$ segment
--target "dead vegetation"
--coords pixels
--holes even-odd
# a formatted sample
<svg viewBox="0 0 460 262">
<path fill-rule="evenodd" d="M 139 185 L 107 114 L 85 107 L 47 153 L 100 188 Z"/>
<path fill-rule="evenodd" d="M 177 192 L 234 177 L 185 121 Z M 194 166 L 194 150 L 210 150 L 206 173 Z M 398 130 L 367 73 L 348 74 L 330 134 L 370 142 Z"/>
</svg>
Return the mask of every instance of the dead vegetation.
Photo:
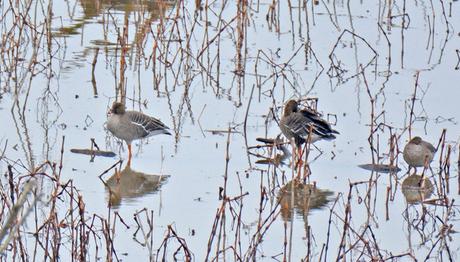
<svg viewBox="0 0 460 262">
<path fill-rule="evenodd" d="M 430 120 L 422 102 L 431 87 L 422 79 L 442 64 L 445 56 L 457 58 L 450 68 L 457 71 L 460 60 L 459 52 L 448 47 L 459 21 L 455 1 L 424 1 L 422 9 L 408 1 L 379 1 L 369 6 L 348 1 L 181 1 L 135 1 L 127 4 L 122 1 L 80 0 L 57 4 L 53 1 L 33 0 L 27 1 L 0 1 L 0 13 L 0 106 L 10 110 L 12 123 L 1 123 L 17 131 L 17 141 L 0 138 L 0 170 L 4 175 L 1 180 L 0 251 L 1 260 L 35 260 L 120 261 L 127 255 L 118 252 L 118 235 L 134 231 L 132 239 L 149 253 L 149 261 L 253 261 L 270 259 L 284 261 L 332 261 L 457 260 L 458 246 L 455 237 L 459 209 L 456 200 L 460 191 L 459 147 L 447 129 L 440 131 L 426 130 L 428 121 L 455 122 L 448 116 Z M 215 188 L 219 204 L 205 216 L 214 217 L 206 236 L 207 245 L 198 250 L 189 248 L 194 235 L 179 231 L 174 224 L 163 225 L 163 232 L 156 228 L 153 209 L 143 208 L 129 217 L 122 217 L 117 209 L 122 200 L 158 192 L 168 176 L 154 176 L 124 168 L 120 160 L 99 173 L 101 179 L 107 174 L 114 174 L 110 179 L 102 181 L 108 195 L 107 208 L 103 214 L 86 209 L 87 198 L 71 179 L 61 178 L 66 169 L 66 138 L 58 133 L 67 125 L 57 122 L 65 107 L 60 101 L 60 78 L 66 70 L 67 48 L 75 35 L 83 35 L 86 23 L 96 23 L 100 34 L 81 52 L 91 79 L 90 94 L 95 98 L 107 91 L 97 76 L 103 69 L 113 75 L 111 100 L 120 100 L 132 107 L 143 109 L 150 105 L 143 97 L 146 91 L 166 101 L 175 135 L 175 146 L 179 146 L 187 123 L 200 126 L 203 137 L 220 134 L 225 144 L 222 183 Z M 271 136 L 276 128 L 282 105 L 290 97 L 307 98 L 306 104 L 314 108 L 325 99 L 313 96 L 321 78 L 326 78 L 332 93 L 355 81 L 360 104 L 356 106 L 366 132 L 368 162 L 363 167 L 370 171 L 358 179 L 350 178 L 340 191 L 334 192 L 318 182 L 319 174 L 311 164 L 330 155 L 332 165 L 339 149 L 327 153 L 307 143 L 301 181 L 295 178 L 296 153 L 290 153 L 290 143 Z M 401 148 L 417 131 L 438 136 L 436 159 L 420 173 L 407 177 L 401 171 Z M 198 90 L 232 103 L 240 117 L 218 121 L 222 124 L 230 123 L 228 129 L 202 129 L 201 122 L 207 103 L 203 105 L 199 114 L 192 99 Z M 403 71 L 412 64 L 406 57 L 412 44 L 411 28 L 428 26 L 424 58 L 428 62 L 414 71 Z M 400 73 L 412 72 L 412 86 L 401 91 L 401 109 L 396 120 L 387 107 L 391 77 Z M 386 221 L 402 221 L 409 247 L 401 251 L 382 244 Z M 327 48 L 326 57 L 320 42 L 316 43 L 312 33 L 327 22 L 336 39 Z M 242 136 L 247 166 L 232 167 L 230 146 Z M 309 217 L 314 210 L 328 214 L 327 227 L 320 228 Z M 76 150 L 93 158 L 112 153 L 99 149 L 93 138 L 90 150 Z M 30 117 L 34 117 L 44 131 L 42 140 L 32 143 L 37 131 L 31 128 Z M 347 126 L 339 112 L 324 115 L 337 126 Z M 258 48 L 257 41 L 289 42 L 278 48 Z M 263 116 L 255 120 L 253 109 L 263 101 L 269 105 Z M 357 28 L 370 21 L 378 39 Z M 406 207 L 401 215 L 391 211 L 397 201 L 405 201 Z M 264 124 L 257 130 L 260 143 L 248 131 L 256 122 Z M 248 176 L 258 180 L 256 188 L 244 183 Z M 13 143 L 22 157 L 9 157 Z M 87 115 L 83 129 L 92 125 L 92 118 Z M 141 76 L 149 79 L 149 86 L 144 88 Z M 414 175 L 416 184 L 406 180 Z M 301 219 L 302 227 L 293 226 Z M 295 231 L 303 229 L 300 238 Z M 406 200 L 396 197 L 403 194 Z"/>
</svg>

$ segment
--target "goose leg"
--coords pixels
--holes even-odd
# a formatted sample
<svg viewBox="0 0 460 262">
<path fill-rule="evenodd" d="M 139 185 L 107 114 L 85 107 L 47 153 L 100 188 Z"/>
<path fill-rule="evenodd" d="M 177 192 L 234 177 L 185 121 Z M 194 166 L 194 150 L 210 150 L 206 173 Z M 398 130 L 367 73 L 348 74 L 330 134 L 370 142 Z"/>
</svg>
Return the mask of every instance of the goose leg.
<svg viewBox="0 0 460 262">
<path fill-rule="evenodd" d="M 297 155 L 298 155 L 297 168 L 297 178 L 300 178 L 301 176 L 301 168 L 303 164 L 303 160 L 302 159 L 303 155 L 303 151 L 302 146 L 298 146 L 298 150 Z"/>
<path fill-rule="evenodd" d="M 297 155 L 298 159 L 297 163 L 298 163 L 299 165 L 302 160 L 302 148 L 300 147 L 298 147 Z"/>
<path fill-rule="evenodd" d="M 128 144 L 128 161 L 127 165 L 130 166 L 131 164 L 132 152 L 131 148 L 131 144 Z"/>
<path fill-rule="evenodd" d="M 411 167 L 409 164 L 408 169 L 406 173 L 406 175 L 410 175 Z"/>
</svg>

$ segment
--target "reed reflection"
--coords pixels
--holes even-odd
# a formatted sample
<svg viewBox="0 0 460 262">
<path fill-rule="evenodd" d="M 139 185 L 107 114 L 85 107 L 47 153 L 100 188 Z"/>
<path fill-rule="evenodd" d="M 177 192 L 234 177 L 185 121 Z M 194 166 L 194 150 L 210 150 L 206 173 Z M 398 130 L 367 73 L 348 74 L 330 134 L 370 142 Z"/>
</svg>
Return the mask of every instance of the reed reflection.
<svg viewBox="0 0 460 262">
<path fill-rule="evenodd" d="M 86 24 L 90 24 L 94 23 L 94 18 L 102 17 L 102 21 L 104 36 L 108 35 L 105 27 L 108 26 L 107 21 L 113 20 L 113 15 L 123 14 L 128 18 L 131 14 L 135 14 L 136 19 L 132 22 L 136 25 L 137 33 L 141 34 L 150 29 L 150 24 L 165 16 L 168 10 L 169 10 L 175 5 L 175 1 L 160 1 L 142 0 L 138 1 L 116 0 L 80 0 L 79 3 L 81 7 L 83 17 L 74 17 L 71 14 L 72 20 L 70 25 L 61 27 L 53 34 L 56 36 L 66 36 L 83 34 L 83 28 Z M 94 40 L 93 43 L 99 46 L 106 46 L 115 45 L 106 39 L 103 40 Z M 109 14 L 111 17 L 104 17 L 105 14 Z"/>
</svg>

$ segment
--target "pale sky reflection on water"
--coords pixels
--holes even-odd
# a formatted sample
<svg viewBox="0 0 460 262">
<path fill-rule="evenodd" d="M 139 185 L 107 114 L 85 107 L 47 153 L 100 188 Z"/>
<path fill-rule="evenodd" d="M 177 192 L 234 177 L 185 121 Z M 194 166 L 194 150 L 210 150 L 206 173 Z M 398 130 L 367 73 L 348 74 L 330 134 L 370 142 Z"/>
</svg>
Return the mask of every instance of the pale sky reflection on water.
<svg viewBox="0 0 460 262">
<path fill-rule="evenodd" d="M 371 173 L 357 166 L 372 162 L 369 142 L 371 105 L 362 75 L 341 83 L 327 75 L 330 64 L 329 56 L 340 34 L 346 29 L 363 38 L 378 54 L 377 60 L 364 70 L 370 93 L 376 97 L 375 110 L 378 120 L 394 127 L 393 132 L 401 136 L 398 142 L 401 151 L 409 136 L 404 127 L 408 123 L 417 70 L 419 77 L 414 112 L 417 118 L 412 127 L 412 134 L 421 136 L 436 145 L 443 129 L 447 129 L 446 142 L 452 146 L 450 199 L 458 199 L 456 183 L 460 116 L 458 106 L 460 76 L 455 67 L 459 59 L 456 50 L 460 44 L 458 2 L 446 1 L 445 5 L 452 4 L 452 14 L 448 18 L 450 31 L 448 36 L 439 3 L 435 3 L 437 31 L 428 44 L 431 13 L 425 2 L 405 3 L 411 22 L 404 32 L 404 68 L 401 68 L 401 17 L 395 17 L 390 31 L 382 24 L 391 45 L 390 77 L 386 78 L 389 58 L 386 38 L 377 24 L 388 20 L 379 18 L 379 3 L 362 3 L 350 1 L 351 21 L 346 3 L 336 5 L 337 17 L 328 15 L 324 4 L 332 11 L 332 3 L 323 3 L 315 7 L 314 24 L 309 10 L 309 37 L 314 53 L 324 70 L 311 54 L 306 65 L 303 52 L 307 29 L 304 11 L 298 23 L 299 9 L 292 9 L 292 22 L 286 3 L 280 3 L 279 33 L 269 29 L 266 19 L 269 3 L 260 4 L 258 12 L 252 11 L 245 41 L 247 46 L 244 87 L 239 98 L 238 80 L 235 76 L 236 29 L 224 31 L 220 41 L 220 95 L 216 98 L 215 89 L 195 61 L 190 75 L 186 75 L 176 59 L 168 70 L 168 77 L 160 82 L 160 93 L 154 90 L 151 64 L 146 67 L 144 58 L 136 60 L 136 47 L 131 48 L 126 75 L 127 107 L 156 117 L 175 130 L 177 136 L 156 136 L 145 141 L 134 143 L 134 156 L 131 168 L 137 172 L 168 177 L 160 187 L 130 199 L 123 199 L 115 209 L 132 228 L 119 227 L 114 240 L 116 250 L 124 261 L 133 261 L 148 256 L 148 250 L 132 240 L 134 224 L 133 214 L 144 207 L 154 212 L 154 249 L 158 249 L 169 224 L 186 241 L 197 262 L 204 259 L 216 211 L 220 207 L 219 190 L 224 180 L 227 133 L 213 134 L 210 130 L 226 131 L 229 125 L 236 129 L 230 136 L 227 196 L 240 195 L 239 175 L 243 192 L 250 193 L 244 197 L 242 246 L 246 247 L 257 228 L 261 183 L 267 191 L 265 217 L 276 207 L 277 195 L 282 185 L 282 171 L 290 180 L 291 170 L 287 165 L 277 168 L 277 176 L 273 176 L 273 167 L 255 164 L 256 158 L 251 156 L 249 166 L 243 127 L 252 87 L 256 85 L 247 119 L 247 143 L 256 146 L 258 137 L 274 137 L 281 132 L 273 118 L 266 124 L 266 117 L 272 106 L 279 119 L 283 103 L 290 98 L 309 95 L 319 98 L 318 111 L 336 119 L 335 127 L 340 133 L 336 140 L 315 143 L 322 153 L 315 149 L 311 153 L 311 182 L 315 182 L 319 189 L 332 192 L 325 207 L 309 211 L 307 216 L 294 215 L 294 219 L 286 224 L 292 234 L 291 261 L 298 261 L 307 255 L 307 241 L 305 227 L 309 225 L 314 241 L 310 255 L 317 260 L 327 237 L 330 208 L 334 207 L 329 243 L 328 259 L 336 258 L 343 224 L 339 217 L 344 215 L 349 183 L 369 180 Z M 123 28 L 124 11 L 130 13 L 129 40 L 136 38 L 134 27 L 141 24 L 156 30 L 160 13 L 153 5 L 139 7 L 121 2 L 111 9 L 105 1 L 54 2 L 53 30 L 64 33 L 65 37 L 56 36 L 55 48 L 60 47 L 53 65 L 56 73 L 50 81 L 40 74 L 34 77 L 25 113 L 31 148 L 23 147 L 25 128 L 21 125 L 16 129 L 11 110 L 14 96 L 6 92 L 0 100 L 0 116 L 4 127 L 0 133 L 0 148 L 9 140 L 5 153 L 11 161 L 19 159 L 23 162 L 31 154 L 35 163 L 59 160 L 62 135 L 66 138 L 62 180 L 72 179 L 86 202 L 86 211 L 107 217 L 108 193 L 98 176 L 121 158 L 127 159 L 126 145 L 121 146 L 105 130 L 106 112 L 115 98 L 118 70 L 116 48 L 117 31 Z M 352 227 L 359 230 L 369 220 L 381 250 L 398 254 L 411 252 L 419 259 L 425 258 L 433 243 L 421 243 L 420 236 L 411 231 L 404 217 L 406 205 L 400 184 L 407 167 L 401 156 L 397 159 L 401 171 L 397 174 L 399 186 L 388 174 L 380 174 L 372 194 L 372 209 L 374 216 L 368 220 L 364 197 L 367 186 L 362 185 L 352 193 Z M 366 65 L 374 54 L 362 40 L 346 34 L 338 44 L 335 58 L 341 62 L 345 77 L 354 75 L 360 64 Z M 282 259 L 285 225 L 280 215 L 269 228 L 256 256 L 260 261 Z M 70 148 L 88 148 L 92 137 L 103 150 L 111 150 L 120 155 L 113 158 L 96 157 L 92 163 L 89 157 L 70 153 Z M 257 69 L 261 79 L 254 76 L 259 49 L 279 65 L 289 62 L 289 71 L 274 84 L 273 79 L 266 80 L 276 69 L 260 59 Z M 195 25 L 189 48 L 196 54 L 201 50 L 205 21 Z M 388 129 L 381 129 L 376 132 L 382 163 L 388 163 Z M 99 50 L 95 72 L 98 97 L 94 96 L 90 74 L 96 46 Z M 193 22 L 194 1 L 187 1 L 184 6 L 189 12 L 182 22 L 190 29 Z M 394 201 L 389 202 L 389 220 L 386 220 L 386 193 L 391 182 L 393 186 Z M 236 5 L 229 2 L 222 15 L 227 23 L 234 15 Z M 451 234 L 450 248 L 455 258 L 459 247 L 457 234 Z M 191 111 L 183 100 L 185 79 L 193 75 L 187 92 Z M 210 39 L 217 34 L 215 14 L 210 16 Z M 144 49 L 147 58 L 151 52 L 153 43 L 152 37 L 147 37 Z M 410 216 L 422 211 L 422 204 L 407 208 Z M 443 216 L 442 208 L 426 205 L 432 214 Z M 211 61 L 217 49 L 215 42 L 209 48 Z M 162 13 L 167 16 L 175 14 L 176 9 L 166 8 Z M 439 169 L 437 155 L 432 165 L 434 171 Z M 0 160 L 0 170 L 4 173 L 8 165 Z M 26 92 L 20 92 L 20 104 L 24 103 Z M 177 87 L 173 78 L 178 71 L 180 76 Z M 213 63 L 210 67 L 213 76 L 218 70 Z M 94 2 L 101 4 L 97 10 L 89 5 Z M 220 3 L 213 3 L 212 8 L 220 10 Z M 229 238 L 234 234 L 228 221 Z M 455 217 L 450 221 L 457 228 L 458 223 Z M 113 174 L 113 170 L 104 175 L 105 180 Z M 171 41 L 171 51 L 179 45 Z M 169 97 L 163 92 L 166 87 L 170 90 Z M 172 21 L 165 21 L 165 27 L 171 26 Z M 68 5 L 73 7 L 70 18 Z"/>
</svg>

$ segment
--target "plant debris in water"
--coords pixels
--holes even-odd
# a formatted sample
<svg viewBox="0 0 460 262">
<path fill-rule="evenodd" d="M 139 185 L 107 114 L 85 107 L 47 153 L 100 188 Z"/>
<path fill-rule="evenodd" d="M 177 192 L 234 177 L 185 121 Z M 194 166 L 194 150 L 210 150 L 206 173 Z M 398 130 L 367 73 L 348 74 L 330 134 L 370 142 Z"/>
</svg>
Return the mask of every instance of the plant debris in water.
<svg viewBox="0 0 460 262">
<path fill-rule="evenodd" d="M 357 166 L 366 170 L 382 173 L 396 173 L 400 171 L 401 170 L 399 167 L 391 165 L 385 164 L 362 164 Z"/>
<path fill-rule="evenodd" d="M 70 152 L 78 154 L 90 155 L 106 157 L 113 157 L 117 155 L 114 152 L 110 151 L 97 150 L 87 149 L 70 149 Z"/>
</svg>

